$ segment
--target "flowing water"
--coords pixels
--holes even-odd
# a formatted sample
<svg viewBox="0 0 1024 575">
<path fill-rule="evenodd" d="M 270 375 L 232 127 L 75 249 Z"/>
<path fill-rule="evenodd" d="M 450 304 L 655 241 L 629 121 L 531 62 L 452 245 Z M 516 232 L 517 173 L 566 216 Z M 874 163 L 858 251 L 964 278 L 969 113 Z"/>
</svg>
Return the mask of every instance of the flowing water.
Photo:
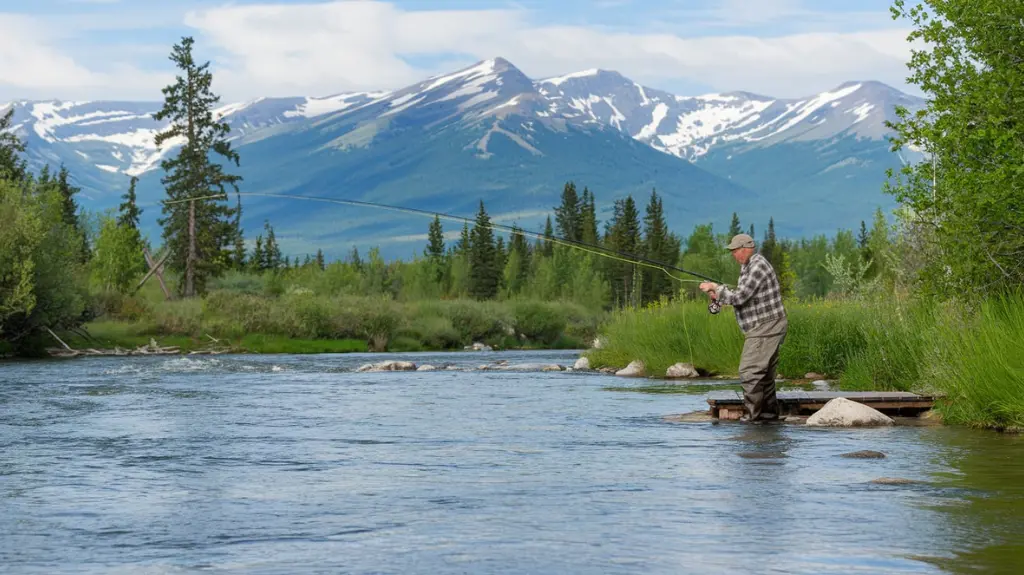
<svg viewBox="0 0 1024 575">
<path fill-rule="evenodd" d="M 574 352 L 402 354 L 419 364 L 453 362 L 465 371 L 356 373 L 358 365 L 383 358 L 369 355 L 95 358 L 58 361 L 0 363 L 0 566 L 3 573 L 142 573 L 213 572 L 280 573 L 1024 573 L 1024 439 L 995 433 L 938 427 L 818 431 L 793 425 L 758 427 L 738 423 L 682 422 L 670 416 L 706 408 L 704 393 L 643 393 L 654 382 L 591 374 L 473 370 L 494 360 L 572 364 Z M 849 459 L 841 454 L 865 449 L 885 452 L 886 459 Z M 891 486 L 871 483 L 884 476 L 918 481 Z"/>
</svg>

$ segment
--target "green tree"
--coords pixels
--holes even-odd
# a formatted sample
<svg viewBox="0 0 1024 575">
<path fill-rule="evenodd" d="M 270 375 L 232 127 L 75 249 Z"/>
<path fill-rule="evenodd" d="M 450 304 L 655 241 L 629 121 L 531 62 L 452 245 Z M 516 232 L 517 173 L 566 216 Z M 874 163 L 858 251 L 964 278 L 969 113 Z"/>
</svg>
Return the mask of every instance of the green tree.
<svg viewBox="0 0 1024 575">
<path fill-rule="evenodd" d="M 596 215 L 596 211 L 595 198 L 586 186 L 583 192 L 582 200 L 581 223 L 581 234 L 580 241 L 587 244 L 592 245 L 597 244 L 599 238 L 598 231 L 598 221 Z"/>
<path fill-rule="evenodd" d="M 469 290 L 471 296 L 477 299 L 490 299 L 496 297 L 499 287 L 499 280 L 502 269 L 497 266 L 496 247 L 489 217 L 481 199 L 479 209 L 470 238 L 469 255 L 469 271 L 470 275 Z"/>
<path fill-rule="evenodd" d="M 155 136 L 157 149 L 169 142 L 181 141 L 181 148 L 177 155 L 160 163 L 167 175 L 160 180 L 165 185 L 168 199 L 163 201 L 163 218 L 159 219 L 166 245 L 170 250 L 169 267 L 185 275 L 179 289 L 185 298 L 204 293 L 208 278 L 219 275 L 230 265 L 234 240 L 238 232 L 236 222 L 231 219 L 235 210 L 227 205 L 225 186 L 232 186 L 237 193 L 240 176 L 227 174 L 221 165 L 211 161 L 211 152 L 239 165 L 239 156 L 226 138 L 230 131 L 228 123 L 213 119 L 213 108 L 221 99 L 211 92 L 212 75 L 208 70 L 209 62 L 198 65 L 192 56 L 193 38 L 185 37 L 174 46 L 170 58 L 182 73 L 175 82 L 163 89 L 164 105 L 153 117 L 158 121 L 170 120 L 169 127 Z"/>
<path fill-rule="evenodd" d="M 264 270 L 265 261 L 265 257 L 263 245 L 263 237 L 261 233 L 256 239 L 252 255 L 249 261 L 250 268 L 258 272 Z"/>
<path fill-rule="evenodd" d="M 551 257 L 553 254 L 553 245 L 554 230 L 553 230 L 550 216 L 548 216 L 546 220 L 543 236 L 544 239 L 540 242 L 539 250 L 544 257 Z"/>
<path fill-rule="evenodd" d="M 923 273 L 928 291 L 953 297 L 982 290 L 987 293 L 1018 289 L 1024 279 L 1024 172 L 1020 167 L 1024 152 L 1024 22 L 1024 3 L 1001 0 L 926 0 L 908 7 L 904 0 L 896 0 L 891 10 L 894 19 L 908 19 L 913 28 L 907 41 L 926 44 L 923 50 L 912 49 L 909 80 L 927 95 L 926 108 L 914 113 L 897 106 L 898 121 L 886 123 L 898 132 L 892 141 L 894 150 L 911 145 L 927 153 L 930 161 L 905 166 L 898 174 L 889 171 L 888 191 L 930 231 L 929 261 Z"/>
<path fill-rule="evenodd" d="M 90 264 L 92 284 L 103 290 L 126 294 L 146 269 L 143 258 L 141 257 L 142 241 L 138 229 L 126 223 L 122 224 L 112 215 L 102 216 L 100 231 L 97 238 Z"/>
<path fill-rule="evenodd" d="M 13 131 L 13 120 L 14 108 L 12 107 L 0 117 L 0 180 L 6 180 L 14 182 L 20 182 L 26 179 L 27 172 L 26 161 L 19 156 L 25 151 L 25 144 Z"/>
<path fill-rule="evenodd" d="M 436 284 L 440 285 L 443 281 L 445 273 L 445 246 L 443 234 L 443 228 L 438 215 L 434 219 L 431 223 L 428 229 L 428 244 L 423 253 L 427 259 L 427 264 L 431 271 L 431 276 Z"/>
<path fill-rule="evenodd" d="M 644 221 L 644 236 L 642 250 L 645 257 L 652 260 L 672 265 L 679 259 L 680 240 L 670 232 L 664 217 L 663 203 L 653 189 L 647 206 Z M 647 267 L 643 267 L 643 284 L 645 288 L 643 295 L 643 302 L 657 301 L 660 297 L 670 297 L 674 292 L 676 287 L 672 279 L 663 272 Z"/>
<path fill-rule="evenodd" d="M 266 236 L 263 251 L 263 259 L 262 269 L 271 270 L 278 270 L 283 266 L 282 254 L 276 239 L 275 233 L 273 227 L 269 224 L 269 220 L 265 220 L 264 229 Z"/>
<path fill-rule="evenodd" d="M 315 260 L 318 268 L 323 272 L 326 268 L 324 255 L 322 249 L 318 248 Z"/>
<path fill-rule="evenodd" d="M 563 189 L 560 206 L 555 208 L 557 232 L 560 237 L 570 241 L 579 241 L 582 235 L 582 203 L 573 182 L 567 182 Z"/>
<path fill-rule="evenodd" d="M 79 250 L 80 261 L 85 262 L 89 259 L 90 251 L 85 234 L 85 230 L 79 218 L 79 206 L 73 197 L 81 191 L 80 187 L 75 186 L 69 181 L 70 173 L 62 163 L 55 182 L 61 198 L 62 216 L 64 223 L 76 231 L 81 239 Z"/>
<path fill-rule="evenodd" d="M 3 224 L 0 228 L 0 340 L 11 338 L 5 329 L 5 321 L 12 316 L 26 316 L 32 312 L 36 304 L 35 280 L 36 251 L 44 236 L 43 219 L 39 209 L 33 202 L 34 198 L 26 194 L 18 185 L 0 176 L 0 220 Z"/>
<path fill-rule="evenodd" d="M 728 233 L 730 239 L 735 236 L 742 233 L 742 229 L 740 223 L 740 221 L 736 212 L 733 212 L 730 227 Z"/>
<path fill-rule="evenodd" d="M 611 249 L 625 254 L 630 257 L 640 256 L 643 249 L 639 216 L 634 199 L 631 195 L 623 199 L 616 199 L 613 206 L 613 218 L 606 224 L 605 245 Z M 638 267 L 634 264 L 606 258 L 606 278 L 612 289 L 613 299 L 619 305 L 636 305 L 640 302 L 634 298 L 640 280 Z"/>
<path fill-rule="evenodd" d="M 139 225 L 140 215 L 144 211 L 137 207 L 136 185 L 138 181 L 137 177 L 133 176 L 130 180 L 129 189 L 125 194 L 121 196 L 124 201 L 119 206 L 119 215 L 117 220 L 117 224 L 138 230 Z"/>
</svg>

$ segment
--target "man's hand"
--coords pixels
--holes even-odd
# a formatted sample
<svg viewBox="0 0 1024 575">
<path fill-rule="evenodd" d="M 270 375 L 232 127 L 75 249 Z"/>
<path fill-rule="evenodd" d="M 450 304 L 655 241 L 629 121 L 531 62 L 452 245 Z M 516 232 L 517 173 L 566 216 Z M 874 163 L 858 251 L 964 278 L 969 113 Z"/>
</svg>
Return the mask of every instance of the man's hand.
<svg viewBox="0 0 1024 575">
<path fill-rule="evenodd" d="M 702 282 L 699 287 L 702 292 L 707 293 L 712 292 L 717 290 L 719 286 L 712 282 Z"/>
</svg>

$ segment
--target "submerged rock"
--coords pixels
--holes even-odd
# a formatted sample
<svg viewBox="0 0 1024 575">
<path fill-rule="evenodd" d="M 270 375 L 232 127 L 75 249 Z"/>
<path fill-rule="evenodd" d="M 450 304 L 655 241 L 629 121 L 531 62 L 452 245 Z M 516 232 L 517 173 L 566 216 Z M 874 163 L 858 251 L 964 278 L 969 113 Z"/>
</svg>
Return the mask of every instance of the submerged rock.
<svg viewBox="0 0 1024 575">
<path fill-rule="evenodd" d="M 463 350 L 470 351 L 493 351 L 492 347 L 485 344 L 479 342 L 475 342 L 470 346 L 465 346 Z"/>
<path fill-rule="evenodd" d="M 356 370 L 359 372 L 372 372 L 395 371 L 413 371 L 417 369 L 417 365 L 412 362 L 404 361 L 386 361 L 374 364 L 365 364 Z"/>
<path fill-rule="evenodd" d="M 809 372 L 805 374 L 804 378 L 810 380 L 821 380 L 825 379 L 825 376 L 816 372 Z"/>
<path fill-rule="evenodd" d="M 885 454 L 877 451 L 865 450 L 860 451 L 842 454 L 841 457 L 847 458 L 862 459 L 882 459 L 886 457 Z"/>
<path fill-rule="evenodd" d="M 694 378 L 699 377 L 699 374 L 692 364 L 686 363 L 676 363 L 668 368 L 666 371 L 666 378 Z"/>
<path fill-rule="evenodd" d="M 643 376 L 645 367 L 642 361 L 638 360 L 634 360 L 625 368 L 616 372 L 615 375 L 623 377 L 639 377 Z"/>
<path fill-rule="evenodd" d="M 840 397 L 828 401 L 825 406 L 809 417 L 806 422 L 806 426 L 839 427 L 872 426 L 887 426 L 895 424 L 893 420 L 881 412 L 863 404 Z"/>
<path fill-rule="evenodd" d="M 919 483 L 919 481 L 903 478 L 897 478 L 883 477 L 872 480 L 870 483 L 876 484 L 887 485 L 903 485 Z"/>
<path fill-rule="evenodd" d="M 591 369 L 590 362 L 588 357 L 581 357 L 576 360 L 573 366 L 573 370 L 587 370 Z"/>
</svg>

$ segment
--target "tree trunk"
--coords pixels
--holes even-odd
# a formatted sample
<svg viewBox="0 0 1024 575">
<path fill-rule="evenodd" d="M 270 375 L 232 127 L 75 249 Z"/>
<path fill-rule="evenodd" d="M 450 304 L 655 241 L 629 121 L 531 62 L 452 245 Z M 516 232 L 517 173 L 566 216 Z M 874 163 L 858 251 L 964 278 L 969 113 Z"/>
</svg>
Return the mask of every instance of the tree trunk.
<svg viewBox="0 0 1024 575">
<path fill-rule="evenodd" d="M 189 243 L 186 267 L 185 298 L 192 297 L 195 295 L 194 283 L 196 259 L 197 261 L 195 229 L 195 199 L 189 201 L 189 221 L 188 225 Z"/>
</svg>

